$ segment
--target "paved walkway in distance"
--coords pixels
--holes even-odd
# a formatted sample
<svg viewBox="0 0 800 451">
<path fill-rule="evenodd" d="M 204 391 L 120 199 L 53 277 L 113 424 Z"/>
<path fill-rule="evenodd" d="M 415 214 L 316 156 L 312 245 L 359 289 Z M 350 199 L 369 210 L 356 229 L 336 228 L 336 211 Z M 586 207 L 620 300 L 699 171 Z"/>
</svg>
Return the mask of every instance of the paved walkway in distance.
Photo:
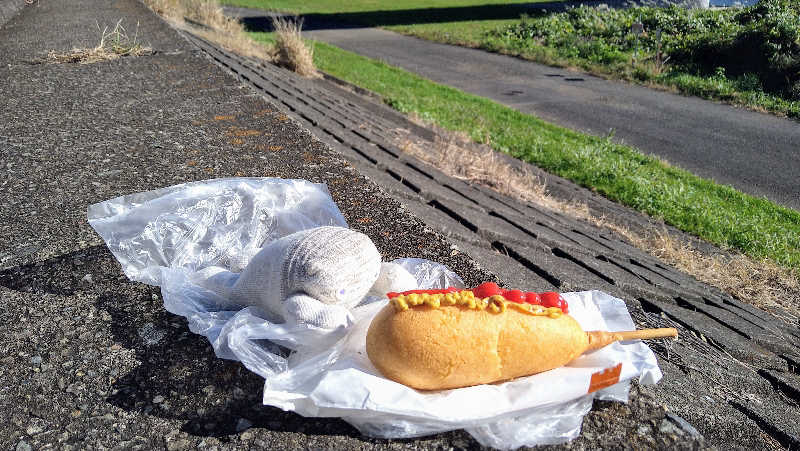
<svg viewBox="0 0 800 451">
<path fill-rule="evenodd" d="M 340 28 L 315 18 L 305 21 L 306 36 L 399 67 L 437 82 L 488 98 L 559 125 L 602 137 L 613 131 L 614 139 L 666 160 L 699 176 L 732 186 L 746 193 L 765 198 L 800 211 L 800 124 L 794 121 L 692 97 L 683 96 L 552 67 L 486 51 L 436 43 L 375 28 Z M 227 7 L 228 15 L 253 18 L 266 15 L 264 11 Z"/>
</svg>

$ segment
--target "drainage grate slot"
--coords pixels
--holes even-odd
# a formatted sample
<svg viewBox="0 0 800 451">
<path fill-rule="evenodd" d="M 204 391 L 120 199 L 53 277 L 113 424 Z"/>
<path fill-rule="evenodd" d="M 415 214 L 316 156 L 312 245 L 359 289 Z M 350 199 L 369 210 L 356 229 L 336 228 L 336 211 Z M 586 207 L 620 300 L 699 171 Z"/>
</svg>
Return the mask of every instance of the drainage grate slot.
<svg viewBox="0 0 800 451">
<path fill-rule="evenodd" d="M 800 448 L 800 440 L 795 436 L 786 432 L 744 404 L 737 401 L 728 401 L 731 405 L 753 421 L 767 434 L 772 437 L 788 450 L 796 449 Z"/>
<path fill-rule="evenodd" d="M 550 283 L 557 288 L 561 287 L 562 281 L 556 277 L 507 246 L 501 242 L 497 241 L 492 243 L 492 247 L 501 252 L 507 255 L 518 262 Z"/>
<path fill-rule="evenodd" d="M 800 375 L 800 358 L 790 355 L 782 354 L 778 356 L 787 362 L 787 366 L 790 372 Z"/>
<path fill-rule="evenodd" d="M 418 193 L 422 190 L 415 185 L 395 172 L 390 169 L 386 169 L 386 172 L 391 176 L 416 193 Z"/>
<path fill-rule="evenodd" d="M 630 257 L 629 262 L 634 265 L 640 267 L 669 281 L 681 287 L 680 283 L 665 275 L 659 272 L 657 272 L 632 258 L 631 259 Z"/>
<path fill-rule="evenodd" d="M 383 145 L 378 143 L 374 143 L 379 149 L 395 158 L 399 158 L 400 156 L 398 153 L 393 151 L 389 149 Z"/>
<path fill-rule="evenodd" d="M 473 224 L 463 217 L 449 208 L 439 202 L 438 200 L 434 199 L 429 202 L 429 205 L 444 213 L 474 233 L 477 233 L 478 227 Z"/>
<path fill-rule="evenodd" d="M 789 384 L 776 375 L 774 371 L 763 369 L 758 370 L 758 374 L 764 378 L 778 391 L 790 398 L 796 405 L 800 403 L 800 390 L 796 387 Z"/>
<path fill-rule="evenodd" d="M 727 329 L 732 331 L 749 340 L 753 338 L 753 337 L 743 332 L 736 329 L 730 325 L 724 322 L 708 312 L 702 309 L 702 307 L 699 308 L 686 300 L 680 297 L 674 297 L 675 300 L 678 306 L 683 308 L 697 312 L 702 314 L 713 320 Z"/>
<path fill-rule="evenodd" d="M 595 275 L 608 283 L 612 285 L 616 285 L 615 281 L 610 277 L 604 274 L 568 253 L 564 251 L 559 248 L 553 248 L 552 251 L 555 256 L 566 259 L 583 268 L 589 272 Z"/>
<path fill-rule="evenodd" d="M 541 222 L 537 221 L 536 224 L 551 231 L 551 232 L 561 236 L 567 240 L 575 244 L 580 247 L 584 246 L 583 245 L 583 244 L 574 239 L 567 235 Z"/>
<path fill-rule="evenodd" d="M 764 325 L 757 323 L 743 315 L 741 312 L 748 313 L 742 310 L 737 310 L 736 307 L 731 304 L 725 303 L 721 304 L 711 299 L 703 297 L 704 302 L 709 305 L 716 307 L 729 312 L 757 327 L 775 332 L 775 330 L 771 330 L 769 327 L 764 327 Z"/>
<path fill-rule="evenodd" d="M 704 342 L 721 351 L 727 353 L 724 346 L 706 335 L 702 332 L 688 323 L 665 311 L 653 303 L 643 298 L 638 298 L 644 310 L 648 312 L 659 313 L 685 328 L 701 338 Z"/>
<path fill-rule="evenodd" d="M 495 217 L 502 220 L 511 225 L 517 229 L 530 236 L 538 240 L 538 235 L 517 224 L 517 223 L 493 211 L 489 211 L 489 216 Z"/>
<path fill-rule="evenodd" d="M 426 178 L 433 180 L 435 180 L 435 178 L 426 172 L 422 170 L 412 163 L 408 162 L 405 162 L 406 166 L 410 168 Z"/>
<path fill-rule="evenodd" d="M 596 258 L 601 261 L 609 263 L 634 276 L 643 280 L 650 285 L 654 285 L 652 281 L 645 277 L 635 272 L 615 261 L 603 255 L 598 255 Z"/>
<path fill-rule="evenodd" d="M 377 164 L 377 160 L 371 157 L 362 151 L 355 147 L 351 146 L 350 147 L 351 149 L 359 155 L 368 161 L 373 164 Z"/>
<path fill-rule="evenodd" d="M 452 192 L 458 195 L 462 198 L 476 205 L 481 205 L 480 203 L 448 185 L 444 184 L 440 186 L 442 186 Z"/>
<path fill-rule="evenodd" d="M 588 239 L 609 250 L 614 251 L 614 249 L 606 244 L 601 242 L 595 238 L 580 231 L 576 229 L 572 229 L 572 232 L 582 236 Z"/>
</svg>

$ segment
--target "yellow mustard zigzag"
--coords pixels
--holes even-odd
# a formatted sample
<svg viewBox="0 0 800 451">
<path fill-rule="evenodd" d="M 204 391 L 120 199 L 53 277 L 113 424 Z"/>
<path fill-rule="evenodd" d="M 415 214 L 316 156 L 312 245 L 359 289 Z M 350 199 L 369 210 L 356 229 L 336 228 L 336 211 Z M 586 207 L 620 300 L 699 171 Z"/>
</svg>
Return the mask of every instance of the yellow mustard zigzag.
<svg viewBox="0 0 800 451">
<path fill-rule="evenodd" d="M 458 292 L 429 294 L 431 293 L 414 293 L 406 295 L 399 295 L 389 300 L 397 312 L 405 311 L 410 308 L 424 305 L 433 308 L 439 308 L 443 306 L 457 306 L 475 310 L 487 310 L 492 313 L 504 313 L 509 307 L 521 312 L 537 316 L 547 316 L 551 318 L 559 318 L 563 313 L 560 308 L 510 302 L 498 294 L 482 299 L 475 297 L 473 292 L 468 290 Z"/>
</svg>

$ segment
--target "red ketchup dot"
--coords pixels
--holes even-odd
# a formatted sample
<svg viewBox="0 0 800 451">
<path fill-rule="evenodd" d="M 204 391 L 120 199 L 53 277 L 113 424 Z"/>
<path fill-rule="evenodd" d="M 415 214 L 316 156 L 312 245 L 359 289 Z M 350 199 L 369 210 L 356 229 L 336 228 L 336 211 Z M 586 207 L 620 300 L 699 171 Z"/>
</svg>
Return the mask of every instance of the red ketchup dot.
<svg viewBox="0 0 800 451">
<path fill-rule="evenodd" d="M 539 294 L 532 292 L 529 292 L 525 293 L 525 302 L 529 304 L 536 305 L 541 305 L 542 302 L 540 297 Z"/>
<path fill-rule="evenodd" d="M 475 297 L 481 299 L 483 299 L 495 295 L 501 294 L 501 289 L 496 283 L 492 282 L 484 282 L 477 287 L 472 290 Z"/>
<path fill-rule="evenodd" d="M 516 303 L 524 303 L 524 295 L 522 291 L 517 289 L 512 290 L 508 290 L 503 293 L 503 297 L 508 301 Z"/>
<path fill-rule="evenodd" d="M 542 301 L 542 305 L 546 307 L 557 307 L 561 309 L 564 313 L 568 313 L 568 305 L 566 301 L 561 297 L 559 293 L 551 292 L 546 292 L 540 294 Z"/>
</svg>

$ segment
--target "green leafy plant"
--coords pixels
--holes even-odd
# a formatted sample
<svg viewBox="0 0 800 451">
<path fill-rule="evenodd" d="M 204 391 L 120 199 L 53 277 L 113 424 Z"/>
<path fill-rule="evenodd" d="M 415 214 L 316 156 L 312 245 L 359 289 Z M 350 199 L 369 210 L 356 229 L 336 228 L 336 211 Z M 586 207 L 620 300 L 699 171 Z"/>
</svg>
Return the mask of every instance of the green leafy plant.
<svg viewBox="0 0 800 451">
<path fill-rule="evenodd" d="M 641 7 L 622 9 L 583 6 L 558 13 L 541 13 L 535 16 L 522 16 L 519 22 L 486 33 L 492 37 L 506 43 L 508 48 L 523 49 L 539 46 L 554 49 L 560 58 L 582 67 L 643 82 L 671 84 L 686 92 L 720 99 L 753 104 L 784 112 L 791 116 L 800 117 L 800 105 L 792 103 L 800 100 L 800 2 L 793 0 L 763 0 L 749 8 L 716 10 L 691 10 L 675 6 L 663 8 Z M 633 23 L 642 23 L 643 33 L 631 33 Z M 686 83 L 686 76 L 702 79 Z"/>
</svg>

